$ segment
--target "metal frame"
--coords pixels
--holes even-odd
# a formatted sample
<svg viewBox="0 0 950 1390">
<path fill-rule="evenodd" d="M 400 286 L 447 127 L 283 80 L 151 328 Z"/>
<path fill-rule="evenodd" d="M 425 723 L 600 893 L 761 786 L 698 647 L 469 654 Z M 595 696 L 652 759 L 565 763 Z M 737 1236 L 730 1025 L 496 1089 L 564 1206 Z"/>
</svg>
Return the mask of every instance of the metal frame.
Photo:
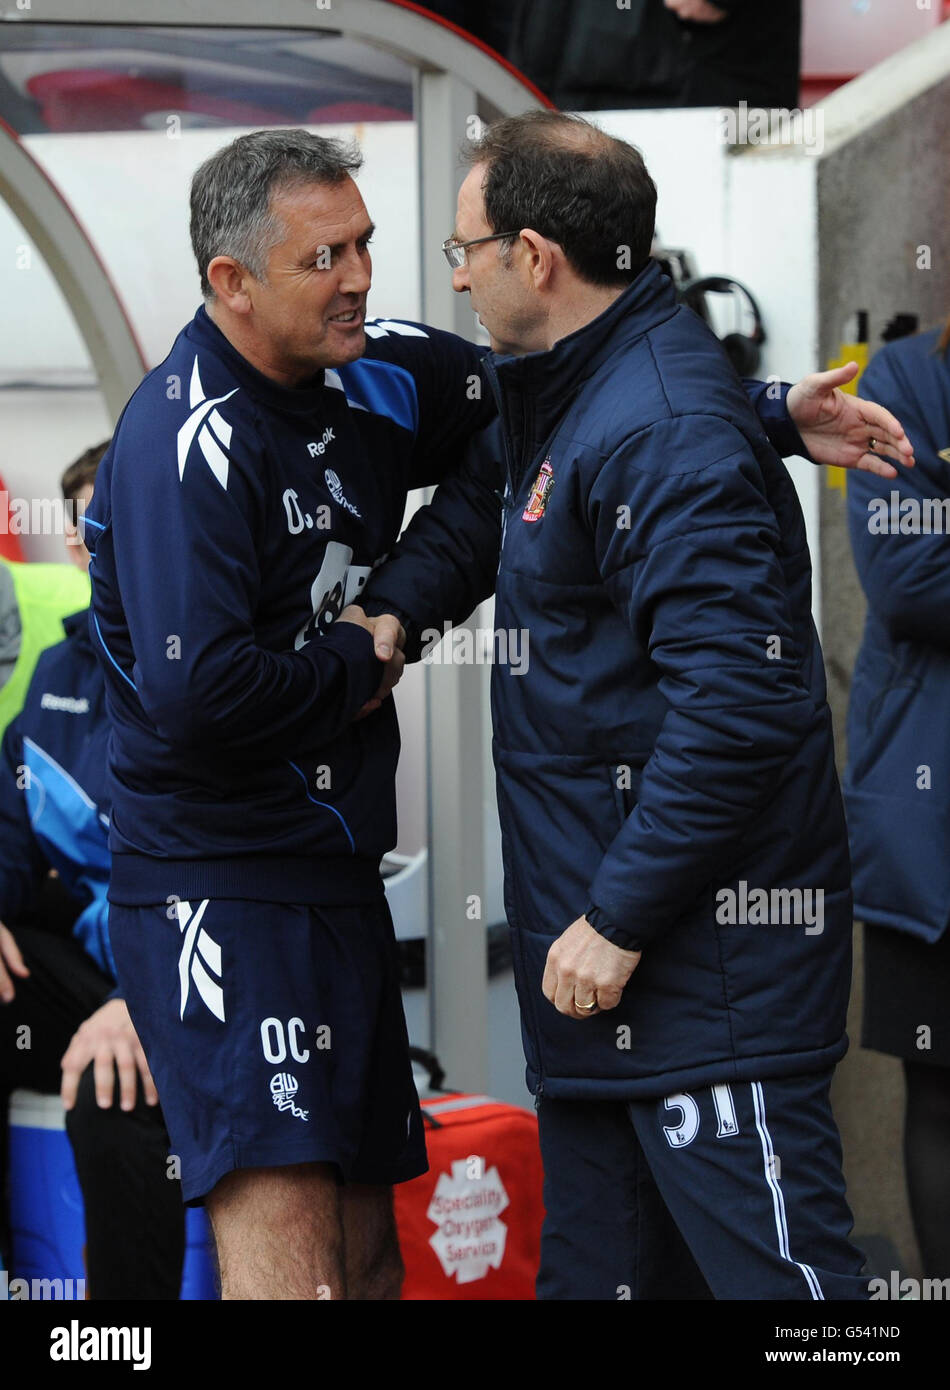
<svg viewBox="0 0 950 1390">
<path fill-rule="evenodd" d="M 12 23 L 131 25 L 137 27 L 291 29 L 329 32 L 360 40 L 403 59 L 417 71 L 415 92 L 420 166 L 421 301 L 423 321 L 469 336 L 473 326 L 468 301 L 455 294 L 439 247 L 454 223 L 459 148 L 470 116 L 492 117 L 546 104 L 540 93 L 491 52 L 450 25 L 401 0 L 270 0 L 265 8 L 258 0 L 80 0 L 55 0 L 21 10 L 15 0 L 0 0 L 0 20 Z M 465 909 L 473 893 L 484 899 L 484 834 L 485 752 L 480 719 L 485 690 L 480 667 L 430 666 L 426 682 L 430 883 L 429 990 L 432 1043 L 453 1083 L 468 1090 L 483 1090 L 487 1080 L 487 973 L 485 923 L 471 920 Z M 141 378 L 145 363 L 113 286 L 76 219 L 10 131 L 0 142 L 0 191 L 35 240 L 72 309 L 100 379 L 110 411 L 115 417 Z"/>
<path fill-rule="evenodd" d="M 72 209 L 6 123 L 0 120 L 0 198 L 9 206 L 39 250 L 63 294 L 85 342 L 111 416 L 116 419 L 146 370 L 146 360 L 114 285 Z"/>
</svg>

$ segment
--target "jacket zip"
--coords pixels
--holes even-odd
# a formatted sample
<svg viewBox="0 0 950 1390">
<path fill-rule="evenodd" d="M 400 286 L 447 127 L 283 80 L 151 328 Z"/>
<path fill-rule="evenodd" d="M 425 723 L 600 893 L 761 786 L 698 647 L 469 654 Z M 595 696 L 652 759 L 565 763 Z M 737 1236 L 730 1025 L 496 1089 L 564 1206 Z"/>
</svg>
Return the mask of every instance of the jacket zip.
<svg viewBox="0 0 950 1390">
<path fill-rule="evenodd" d="M 500 498 L 505 509 L 505 533 L 507 529 L 508 512 L 515 508 L 517 497 L 508 425 L 508 416 L 501 386 L 494 364 L 486 358 L 483 362 L 498 409 L 502 429 L 508 497 Z M 531 1006 L 536 1044 L 538 1084 L 535 1094 L 535 1109 L 539 1108 L 544 1092 L 543 1054 L 542 1050 L 537 1001 L 532 998 Z M 526 397 L 521 392 L 523 436 L 521 459 L 522 465 L 518 479 L 518 488 L 527 472 L 526 461 L 530 438 L 527 427 Z M 529 974 L 520 929 L 515 925 L 513 929 L 518 937 L 518 948 L 521 960 L 521 968 L 527 980 Z M 549 438 L 541 455 L 542 459 L 546 456 L 557 433 L 557 426 Z"/>
<path fill-rule="evenodd" d="M 506 478 L 512 506 L 514 505 L 516 493 L 515 492 L 513 470 L 506 411 L 500 382 L 494 364 L 486 357 L 483 362 L 495 400 L 502 428 L 502 434 L 505 457 Z"/>
<path fill-rule="evenodd" d="M 536 451 L 530 447 L 531 434 L 528 427 L 529 419 L 529 396 L 523 392 L 518 393 L 521 406 L 522 444 L 518 473 L 516 477 L 510 448 L 508 422 L 509 416 L 495 365 L 486 358 L 483 362 L 495 399 L 502 428 L 506 472 L 512 508 L 516 504 L 518 492 L 532 464 L 540 465 L 549 455 L 565 419 L 578 393 L 575 391 L 558 421 L 547 437 L 542 448 Z"/>
</svg>

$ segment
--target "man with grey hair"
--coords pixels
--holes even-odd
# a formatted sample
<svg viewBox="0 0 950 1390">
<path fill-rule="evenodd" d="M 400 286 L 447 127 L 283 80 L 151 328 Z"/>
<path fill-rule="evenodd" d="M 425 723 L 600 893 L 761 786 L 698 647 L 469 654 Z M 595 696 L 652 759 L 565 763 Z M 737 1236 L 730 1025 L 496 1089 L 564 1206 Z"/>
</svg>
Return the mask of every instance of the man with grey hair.
<svg viewBox="0 0 950 1390">
<path fill-rule="evenodd" d="M 395 842 L 394 774 L 400 740 L 390 691 L 402 668 L 398 640 L 378 659 L 367 619 L 351 603 L 398 535 L 408 489 L 435 483 L 494 411 L 479 388 L 480 352 L 453 336 L 402 322 L 365 327 L 372 225 L 353 178 L 361 156 L 335 141 L 294 129 L 244 135 L 201 165 L 192 187 L 192 236 L 205 303 L 123 412 L 85 519 L 94 587 L 93 622 L 112 722 L 111 935 L 119 976 L 156 1082 L 187 1202 L 206 1202 L 215 1232 L 224 1298 L 394 1298 L 400 1293 L 401 1267 L 392 1214 L 391 1185 L 426 1171 L 425 1145 L 409 1060 L 393 933 L 379 872 L 379 859 Z"/>
</svg>

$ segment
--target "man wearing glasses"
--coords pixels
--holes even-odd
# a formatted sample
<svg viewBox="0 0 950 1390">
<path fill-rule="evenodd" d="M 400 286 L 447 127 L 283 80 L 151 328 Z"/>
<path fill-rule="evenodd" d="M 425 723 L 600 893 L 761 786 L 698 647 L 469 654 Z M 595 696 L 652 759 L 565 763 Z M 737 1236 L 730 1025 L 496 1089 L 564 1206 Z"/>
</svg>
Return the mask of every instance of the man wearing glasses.
<svg viewBox="0 0 950 1390">
<path fill-rule="evenodd" d="M 832 1070 L 845 1051 L 852 923 L 849 858 L 820 649 L 811 616 L 810 568 L 803 518 L 792 483 L 716 338 L 677 298 L 650 256 L 657 193 L 637 151 L 579 118 L 538 112 L 501 121 L 476 142 L 459 196 L 456 235 L 444 244 L 456 291 L 468 293 L 495 351 L 485 362 L 501 417 L 480 472 L 502 457 L 504 519 L 475 511 L 477 465 L 463 484 L 447 479 L 367 588 L 365 606 L 401 617 L 410 658 L 449 615 L 469 611 L 495 588 L 495 625 L 531 635 L 530 666 L 493 666 L 492 709 L 506 891 L 530 1087 L 536 1095 L 546 1179 L 539 1297 L 558 1299 L 867 1299 L 862 1254 L 850 1244 L 840 1145 L 828 1098 Z M 913 461 L 899 422 L 833 389 L 854 375 L 855 365 L 793 387 L 787 398 L 804 438 L 785 421 L 784 451 L 819 455 L 839 461 L 894 475 L 877 451 Z"/>
</svg>

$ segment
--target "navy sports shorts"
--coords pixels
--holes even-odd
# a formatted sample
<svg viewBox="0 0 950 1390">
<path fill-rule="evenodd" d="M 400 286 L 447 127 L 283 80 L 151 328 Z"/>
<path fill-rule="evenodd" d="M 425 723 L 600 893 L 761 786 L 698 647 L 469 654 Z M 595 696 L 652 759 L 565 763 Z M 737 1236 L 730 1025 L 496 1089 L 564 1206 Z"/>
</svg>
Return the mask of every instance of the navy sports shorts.
<svg viewBox="0 0 950 1390">
<path fill-rule="evenodd" d="M 393 926 L 384 896 L 375 903 L 327 908 L 221 899 L 165 903 L 151 907 L 110 905 L 110 936 L 121 986 L 156 1083 L 174 1155 L 179 1157 L 183 1200 L 197 1204 L 229 1171 L 314 1162 L 333 1163 L 343 1181 L 389 1186 L 427 1171 L 423 1126 L 409 1059 Z"/>
</svg>

